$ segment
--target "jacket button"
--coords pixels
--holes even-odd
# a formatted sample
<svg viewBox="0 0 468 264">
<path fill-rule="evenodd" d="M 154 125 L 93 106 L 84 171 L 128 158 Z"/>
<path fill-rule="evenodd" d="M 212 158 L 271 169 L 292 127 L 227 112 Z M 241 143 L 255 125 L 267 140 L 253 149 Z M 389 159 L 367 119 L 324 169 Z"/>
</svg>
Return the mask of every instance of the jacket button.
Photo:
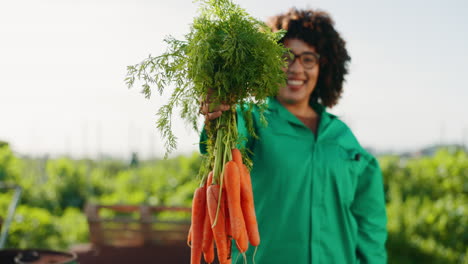
<svg viewBox="0 0 468 264">
<path fill-rule="evenodd" d="M 356 161 L 360 161 L 361 156 L 358 152 L 356 155 L 355 153 L 354 160 Z"/>
</svg>

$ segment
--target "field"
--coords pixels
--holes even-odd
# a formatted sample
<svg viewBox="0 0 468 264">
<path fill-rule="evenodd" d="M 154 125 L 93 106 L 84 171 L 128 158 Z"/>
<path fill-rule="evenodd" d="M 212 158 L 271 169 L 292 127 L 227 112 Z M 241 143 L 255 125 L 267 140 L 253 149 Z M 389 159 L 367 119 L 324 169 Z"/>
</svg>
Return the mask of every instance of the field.
<svg viewBox="0 0 468 264">
<path fill-rule="evenodd" d="M 27 158 L 16 155 L 7 144 L 0 144 L 0 181 L 21 186 L 23 191 L 19 205 L 9 231 L 6 248 L 47 248 L 57 250 L 67 250 L 73 245 L 88 242 L 89 238 L 87 220 L 82 210 L 87 202 L 102 204 L 125 204 L 159 206 L 190 206 L 192 194 L 198 183 L 196 177 L 201 159 L 197 153 L 165 160 L 139 161 L 135 159 L 131 162 L 116 160 L 74 160 L 64 157 L 51 159 Z M 389 238 L 387 244 L 389 263 L 407 264 L 414 263 L 468 263 L 468 153 L 461 150 L 440 149 L 434 155 L 413 157 L 387 156 L 378 157 L 383 171 L 387 205 Z M 13 193 L 12 191 L 1 191 L 0 196 L 0 217 L 5 218 Z"/>
</svg>

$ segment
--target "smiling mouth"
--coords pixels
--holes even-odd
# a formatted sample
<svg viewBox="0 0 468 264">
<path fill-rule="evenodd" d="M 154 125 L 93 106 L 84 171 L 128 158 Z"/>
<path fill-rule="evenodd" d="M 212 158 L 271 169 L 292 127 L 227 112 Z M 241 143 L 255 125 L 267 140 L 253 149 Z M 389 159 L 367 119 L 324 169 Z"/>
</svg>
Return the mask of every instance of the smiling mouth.
<svg viewBox="0 0 468 264">
<path fill-rule="evenodd" d="M 305 81 L 301 80 L 288 80 L 287 84 L 293 86 L 298 86 L 303 85 Z"/>
</svg>

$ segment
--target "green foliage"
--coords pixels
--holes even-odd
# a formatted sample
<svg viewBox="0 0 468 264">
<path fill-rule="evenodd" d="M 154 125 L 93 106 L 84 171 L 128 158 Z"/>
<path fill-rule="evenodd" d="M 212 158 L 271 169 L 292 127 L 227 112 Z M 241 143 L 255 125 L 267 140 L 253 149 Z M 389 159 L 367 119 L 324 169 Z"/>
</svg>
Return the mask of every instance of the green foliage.
<svg viewBox="0 0 468 264">
<path fill-rule="evenodd" d="M 100 193 L 99 196 L 93 196 L 93 200 L 100 203 L 109 204 L 121 203 L 126 204 L 170 205 L 179 205 L 190 206 L 193 192 L 197 185 L 195 178 L 200 166 L 200 157 L 197 153 L 187 157 L 182 156 L 166 160 L 160 160 L 156 162 L 141 164 L 138 169 L 133 169 L 123 170 L 114 175 L 111 179 L 106 180 L 107 190 Z"/>
<path fill-rule="evenodd" d="M 5 182 L 12 183 L 16 182 L 20 174 L 21 167 L 22 165 L 20 160 L 15 156 L 7 143 L 0 141 L 0 180 Z"/>
<path fill-rule="evenodd" d="M 23 205 L 17 208 L 15 216 L 10 228 L 6 248 L 38 248 L 61 249 L 66 249 L 71 245 L 78 242 L 87 241 L 88 237 L 86 218 L 81 211 L 75 208 L 67 208 L 62 215 L 57 216 L 53 215 L 48 211 L 44 209 L 31 207 Z"/>
<path fill-rule="evenodd" d="M 14 248 L 46 248 L 60 250 L 67 250 L 72 244 L 88 242 L 88 228 L 85 215 L 82 210 L 85 203 L 90 202 L 105 204 L 140 204 L 174 206 L 190 206 L 193 192 L 198 184 L 194 177 L 199 170 L 201 159 L 199 155 L 181 156 L 166 160 L 157 160 L 140 162 L 138 167 L 119 161 L 106 160 L 98 162 L 87 160 L 72 160 L 68 158 L 46 159 L 21 159 L 15 156 L 10 149 L 5 148 L 0 150 L 0 156 L 7 156 L 16 162 L 2 162 L 0 171 L 10 172 L 4 176 L 23 188 L 21 203 L 17 210 L 7 238 L 7 247 Z M 0 191 L 0 219 L 6 217 L 8 207 L 12 199 L 13 191 Z"/>
<path fill-rule="evenodd" d="M 83 161 L 74 161 L 67 158 L 60 158 L 55 160 L 34 160 L 24 159 L 23 162 L 24 165 L 21 171 L 21 176 L 16 179 L 15 183 L 20 185 L 23 189 L 22 201 L 26 204 L 36 207 L 44 208 L 57 214 L 61 214 L 65 208 L 70 207 L 82 208 L 89 193 L 89 187 L 87 183 L 86 175 L 90 168 L 90 165 Z"/>
<path fill-rule="evenodd" d="M 47 162 L 46 169 L 48 179 L 44 188 L 46 197 L 48 197 L 50 202 L 54 202 L 55 207 L 59 207 L 54 209 L 61 210 L 70 207 L 83 208 L 86 197 L 86 178 L 85 178 L 87 167 L 83 162 L 76 163 L 69 159 L 65 158 L 61 158 L 57 160 L 50 160 Z"/>
<path fill-rule="evenodd" d="M 468 226 L 468 154 L 462 151 L 452 152 L 442 149 L 432 157 L 413 158 L 404 160 L 397 157 L 385 157 L 380 160 L 384 176 L 387 199 L 387 204 L 389 239 L 387 245 L 391 263 L 468 263 Z"/>
<path fill-rule="evenodd" d="M 88 226 L 81 207 L 83 203 L 88 202 L 107 204 L 134 204 L 190 206 L 194 189 L 199 185 L 195 177 L 202 162 L 201 155 L 181 156 L 165 160 L 141 161 L 138 167 L 130 167 L 128 162 L 109 160 L 100 161 L 80 160 L 72 160 L 67 158 L 49 159 L 32 159 L 16 157 L 9 147 L 4 144 L 0 152 L 0 164 L 0 170 L 3 178 L 22 187 L 23 193 L 7 238 L 7 248 L 46 248 L 58 250 L 67 250 L 72 244 L 88 242 Z M 380 163 L 384 177 L 387 205 L 389 238 L 387 244 L 389 263 L 403 264 L 424 263 L 468 263 L 468 186 L 468 154 L 462 151 L 454 152 L 443 149 L 431 157 L 421 157 L 405 159 L 395 156 L 380 157 Z M 13 195 L 11 191 L 0 191 L 0 217 L 4 219 Z M 182 219 L 187 217 L 186 213 L 162 213 L 157 216 L 162 219 Z M 115 213 L 102 211 L 104 217 L 114 217 Z"/>
<path fill-rule="evenodd" d="M 190 30 L 183 41 L 169 37 L 164 40 L 168 45 L 168 50 L 162 55 L 155 57 L 150 56 L 142 62 L 133 66 L 128 66 L 128 72 L 126 82 L 129 87 L 133 86 L 136 79 L 143 81 L 142 90 L 146 97 L 151 97 L 151 86 L 156 85 L 160 94 L 168 85 L 175 84 L 175 89 L 170 98 L 168 103 L 159 108 L 157 126 L 166 140 L 166 148 L 168 153 L 176 148 L 176 139 L 171 129 L 171 119 L 174 107 L 181 107 L 181 117 L 197 130 L 199 99 L 210 97 L 212 105 L 223 103 L 231 105 L 238 104 L 263 104 L 267 96 L 275 95 L 279 86 L 285 83 L 285 75 L 282 69 L 286 64 L 282 56 L 287 50 L 277 42 L 282 36 L 283 32 L 274 33 L 262 22 L 251 17 L 242 9 L 228 0 L 201 0 L 200 16 L 195 18 Z M 252 127 L 248 130 L 254 132 Z M 252 118 L 247 114 L 248 119 Z"/>
</svg>

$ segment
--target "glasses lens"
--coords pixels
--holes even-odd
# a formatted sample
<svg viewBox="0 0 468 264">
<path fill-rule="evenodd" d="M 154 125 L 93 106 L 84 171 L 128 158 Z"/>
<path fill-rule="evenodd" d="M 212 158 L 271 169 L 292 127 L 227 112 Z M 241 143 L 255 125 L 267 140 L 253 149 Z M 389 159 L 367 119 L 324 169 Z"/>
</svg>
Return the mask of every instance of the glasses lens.
<svg viewBox="0 0 468 264">
<path fill-rule="evenodd" d="M 304 67 L 309 69 L 314 67 L 318 62 L 318 55 L 317 55 L 313 53 L 306 53 L 308 52 L 297 55 L 296 55 L 292 53 L 284 53 L 283 58 L 289 65 L 293 63 L 297 57 L 299 59 L 301 63 Z"/>
<path fill-rule="evenodd" d="M 300 58 L 301 58 L 301 61 L 304 67 L 309 68 L 310 68 L 314 67 L 317 63 L 317 57 L 312 54 L 302 54 Z"/>
</svg>

